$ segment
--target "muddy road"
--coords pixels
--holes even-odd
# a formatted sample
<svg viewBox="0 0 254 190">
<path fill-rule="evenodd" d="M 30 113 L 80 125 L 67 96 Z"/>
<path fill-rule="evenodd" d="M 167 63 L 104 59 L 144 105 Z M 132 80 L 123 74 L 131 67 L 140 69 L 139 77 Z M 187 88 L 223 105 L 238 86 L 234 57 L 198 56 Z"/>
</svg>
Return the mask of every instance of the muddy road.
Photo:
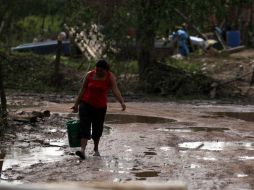
<svg viewBox="0 0 254 190">
<path fill-rule="evenodd" d="M 130 181 L 142 181 L 163 182 L 178 180 L 185 182 L 189 189 L 254 189 L 254 105 L 219 104 L 215 102 L 196 101 L 183 103 L 169 102 L 126 102 L 127 110 L 122 112 L 118 103 L 109 103 L 104 132 L 100 146 L 101 157 L 92 157 L 93 144 L 89 141 L 86 153 L 88 158 L 82 162 L 74 153 L 78 148 L 69 148 L 65 123 L 69 120 L 76 119 L 77 115 L 69 112 L 75 97 L 59 96 L 35 96 L 23 94 L 19 96 L 9 96 L 8 101 L 11 115 L 23 115 L 33 111 L 50 110 L 50 117 L 40 118 L 34 123 L 17 120 L 11 122 L 11 127 L 6 136 L 6 140 L 1 143 L 1 151 L 6 153 L 2 164 L 1 183 L 39 183 L 44 182 L 48 183 L 77 182 L 87 183 L 100 182 L 117 182 L 124 183 Z"/>
</svg>

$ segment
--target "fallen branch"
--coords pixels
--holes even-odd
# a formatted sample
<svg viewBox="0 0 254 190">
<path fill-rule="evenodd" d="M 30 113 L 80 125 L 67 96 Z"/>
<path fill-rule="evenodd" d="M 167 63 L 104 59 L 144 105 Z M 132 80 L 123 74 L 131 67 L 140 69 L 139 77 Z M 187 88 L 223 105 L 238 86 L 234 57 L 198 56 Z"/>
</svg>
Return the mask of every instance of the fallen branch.
<svg viewBox="0 0 254 190">
<path fill-rule="evenodd" d="M 242 79 L 247 76 L 251 74 L 252 74 L 252 76 L 254 75 L 254 71 L 253 71 L 246 73 L 240 76 L 238 76 L 235 78 L 231 79 L 231 80 L 220 83 L 216 82 L 212 83 L 210 92 L 210 96 L 211 98 L 215 98 L 215 95 L 216 97 L 218 87 L 220 87 L 226 85 L 227 85 L 240 79 Z M 251 82 L 250 85 L 251 87 Z"/>
<path fill-rule="evenodd" d="M 245 49 L 245 46 L 237 46 L 239 47 L 230 48 L 222 50 L 222 52 L 226 52 L 230 54 L 235 53 L 241 51 Z"/>
<path fill-rule="evenodd" d="M 222 82 L 224 83 L 219 83 L 218 85 L 220 86 L 234 82 L 240 79 L 242 79 L 247 76 L 252 74 L 254 72 L 252 71 L 247 73 L 246 73 L 240 76 L 236 76 L 238 77 L 232 79 L 228 81 Z"/>
<path fill-rule="evenodd" d="M 38 121 L 38 118 L 42 118 L 41 119 L 45 117 L 49 117 L 50 115 L 50 111 L 46 110 L 41 112 L 38 111 L 34 111 L 30 113 L 22 113 L 18 115 L 13 115 L 12 118 L 15 122 L 16 121 L 26 123 L 34 123 Z"/>
</svg>

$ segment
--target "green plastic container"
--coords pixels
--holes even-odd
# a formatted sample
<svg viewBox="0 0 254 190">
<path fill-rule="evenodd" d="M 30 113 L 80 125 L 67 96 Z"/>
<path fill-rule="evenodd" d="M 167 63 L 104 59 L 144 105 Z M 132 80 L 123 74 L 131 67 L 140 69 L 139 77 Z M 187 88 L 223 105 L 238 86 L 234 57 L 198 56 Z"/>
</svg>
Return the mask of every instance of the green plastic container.
<svg viewBox="0 0 254 190">
<path fill-rule="evenodd" d="M 72 147 L 80 147 L 80 135 L 79 137 L 80 129 L 80 124 L 79 120 L 71 120 L 67 122 L 66 123 L 67 130 L 68 136 L 69 146 Z"/>
</svg>

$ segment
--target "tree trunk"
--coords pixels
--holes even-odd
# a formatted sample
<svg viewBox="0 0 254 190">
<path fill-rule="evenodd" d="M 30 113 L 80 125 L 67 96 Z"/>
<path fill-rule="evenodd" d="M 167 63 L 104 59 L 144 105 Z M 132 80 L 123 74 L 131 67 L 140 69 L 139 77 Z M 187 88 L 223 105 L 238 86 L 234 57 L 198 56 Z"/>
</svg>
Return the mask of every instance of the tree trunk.
<svg viewBox="0 0 254 190">
<path fill-rule="evenodd" d="M 44 35 L 45 27 L 45 23 L 46 15 L 43 15 L 41 27 L 41 32 L 40 32 L 42 36 Z"/>
<path fill-rule="evenodd" d="M 0 35 L 4 27 L 5 23 L 4 21 L 1 21 L 0 28 Z"/>
<path fill-rule="evenodd" d="M 145 79 L 145 77 L 144 73 L 145 69 L 151 65 L 154 59 L 154 41 L 155 37 L 154 26 L 154 19 L 152 14 L 151 14 L 154 7 L 153 5 L 154 5 L 153 1 L 148 1 L 144 0 L 146 1 L 141 1 L 140 7 L 142 7 L 142 11 L 138 11 L 138 20 L 137 37 L 136 35 L 137 43 L 138 62 L 139 66 L 139 75 L 141 80 Z"/>
<path fill-rule="evenodd" d="M 1 99 L 0 112 L 0 134 L 2 134 L 4 130 L 8 123 L 7 122 L 7 103 L 6 96 L 4 88 L 4 82 L 3 69 L 2 58 L 0 61 L 0 95 Z"/>
<path fill-rule="evenodd" d="M 144 33 L 142 33 L 142 37 L 138 38 L 137 39 L 138 55 L 139 73 L 141 78 L 143 78 L 143 74 L 146 68 L 150 66 L 152 64 L 154 57 L 154 35 L 151 33 L 147 31 L 144 31 Z"/>
</svg>

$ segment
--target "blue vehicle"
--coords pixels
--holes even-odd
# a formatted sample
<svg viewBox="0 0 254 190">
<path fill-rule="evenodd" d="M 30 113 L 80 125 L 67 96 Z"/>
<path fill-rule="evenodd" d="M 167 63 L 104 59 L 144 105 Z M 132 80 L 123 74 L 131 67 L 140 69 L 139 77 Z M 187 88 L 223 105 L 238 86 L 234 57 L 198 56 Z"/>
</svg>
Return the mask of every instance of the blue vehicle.
<svg viewBox="0 0 254 190">
<path fill-rule="evenodd" d="M 38 42 L 32 43 L 22 44 L 16 47 L 14 47 L 11 49 L 12 51 L 21 52 L 32 52 L 38 54 L 55 54 L 57 49 L 57 40 L 51 40 L 49 41 L 42 42 Z M 70 55 L 70 41 L 68 40 L 64 40 L 66 41 L 62 41 L 62 47 L 63 47 L 62 51 L 63 55 Z"/>
</svg>

